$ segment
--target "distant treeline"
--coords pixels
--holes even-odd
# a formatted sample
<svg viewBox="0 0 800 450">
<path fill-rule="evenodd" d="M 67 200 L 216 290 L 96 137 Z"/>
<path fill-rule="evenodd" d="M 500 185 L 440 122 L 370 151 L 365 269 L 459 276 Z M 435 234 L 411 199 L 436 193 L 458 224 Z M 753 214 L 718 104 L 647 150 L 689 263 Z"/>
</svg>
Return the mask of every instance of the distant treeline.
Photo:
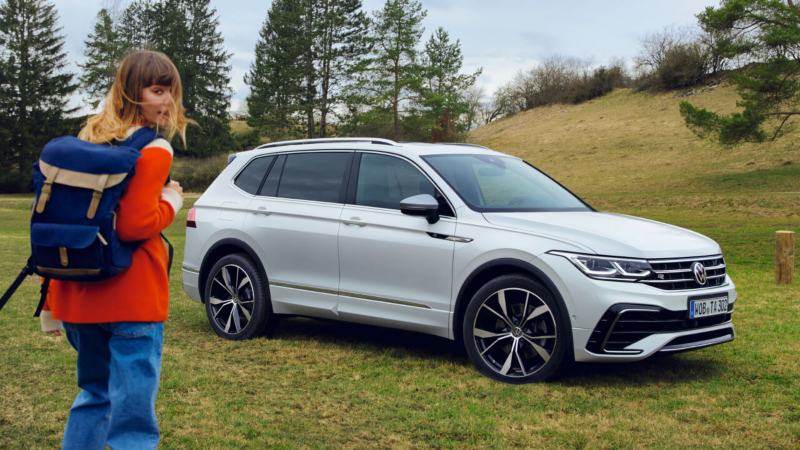
<svg viewBox="0 0 800 450">
<path fill-rule="evenodd" d="M 470 129 L 516 112 L 554 103 L 579 103 L 602 95 L 617 87 L 632 87 L 641 90 L 665 90 L 690 87 L 727 68 L 752 62 L 733 59 L 721 49 L 731 39 L 730 32 L 705 26 L 704 31 L 666 29 L 645 37 L 633 67 L 621 59 L 598 67 L 587 61 L 556 55 L 517 75 L 489 98 L 475 81 L 483 70 L 462 74 L 463 57 L 460 42 L 441 27 L 434 30 L 427 42 L 421 42 L 427 12 L 418 0 L 387 0 L 382 9 L 369 13 L 363 11 L 361 0 L 274 0 L 265 18 L 245 82 L 251 87 L 246 109 L 233 114 L 246 120 L 254 131 L 235 136 L 231 132 L 230 53 L 226 50 L 216 9 L 210 6 L 210 0 L 135 0 L 120 8 L 120 0 L 105 2 L 111 7 L 99 11 L 93 31 L 87 36 L 80 76 L 66 71 L 68 60 L 55 6 L 47 0 L 2 0 L 0 7 L 0 143 L 0 191 L 21 191 L 30 181 L 32 164 L 49 138 L 77 133 L 86 118 L 74 118 L 76 110 L 67 108 L 67 99 L 80 89 L 92 107 L 97 107 L 108 92 L 121 59 L 135 49 L 151 49 L 166 53 L 181 73 L 187 116 L 199 124 L 188 128 L 186 146 L 178 138 L 172 142 L 179 156 L 200 157 L 223 154 L 258 145 L 264 136 L 272 140 L 302 137 L 366 136 L 419 141 L 462 141 Z"/>
</svg>

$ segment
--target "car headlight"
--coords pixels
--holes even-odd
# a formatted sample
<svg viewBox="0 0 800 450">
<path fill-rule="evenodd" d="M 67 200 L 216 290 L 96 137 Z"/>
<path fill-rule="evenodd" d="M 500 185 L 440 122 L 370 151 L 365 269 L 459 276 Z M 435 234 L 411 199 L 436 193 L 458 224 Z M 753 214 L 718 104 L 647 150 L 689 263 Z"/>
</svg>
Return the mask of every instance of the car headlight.
<svg viewBox="0 0 800 450">
<path fill-rule="evenodd" d="M 620 281 L 636 281 L 644 279 L 651 274 L 652 268 L 646 260 L 590 255 L 558 251 L 551 251 L 547 253 L 566 258 L 571 262 L 587 276 L 594 279 Z"/>
</svg>

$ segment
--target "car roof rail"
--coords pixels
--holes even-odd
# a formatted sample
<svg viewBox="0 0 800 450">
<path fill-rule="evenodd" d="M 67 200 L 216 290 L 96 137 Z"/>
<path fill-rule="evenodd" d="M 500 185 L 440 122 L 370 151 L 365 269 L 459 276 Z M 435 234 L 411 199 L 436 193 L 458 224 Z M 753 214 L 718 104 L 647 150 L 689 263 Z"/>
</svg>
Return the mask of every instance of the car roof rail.
<svg viewBox="0 0 800 450">
<path fill-rule="evenodd" d="M 492 150 L 487 147 L 475 144 L 467 143 L 459 143 L 441 142 L 437 142 L 434 144 L 450 145 L 461 146 L 474 147 L 488 150 Z"/>
<path fill-rule="evenodd" d="M 285 141 L 265 144 L 258 147 L 255 149 L 262 149 L 296 145 L 332 143 L 368 143 L 380 145 L 384 145 L 397 146 L 398 144 L 394 141 L 378 138 L 319 138 L 315 139 L 308 139 Z"/>
</svg>

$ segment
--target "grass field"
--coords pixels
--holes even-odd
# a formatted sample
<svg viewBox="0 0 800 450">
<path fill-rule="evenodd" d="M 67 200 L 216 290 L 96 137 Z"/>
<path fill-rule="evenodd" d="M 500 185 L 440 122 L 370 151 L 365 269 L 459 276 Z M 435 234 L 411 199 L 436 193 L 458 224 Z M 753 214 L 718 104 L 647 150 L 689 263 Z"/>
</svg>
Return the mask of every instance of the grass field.
<svg viewBox="0 0 800 450">
<path fill-rule="evenodd" d="M 699 141 L 677 127 L 665 133 L 656 125 L 649 132 L 665 140 L 663 148 L 624 133 L 623 142 L 584 156 L 577 138 L 563 129 L 585 112 L 586 133 L 603 136 L 603 102 L 671 102 L 672 98 L 641 98 L 618 92 L 591 104 L 558 108 L 562 119 L 538 117 L 526 124 L 519 116 L 493 124 L 518 130 L 479 129 L 494 148 L 525 156 L 599 209 L 641 216 L 686 227 L 711 237 L 721 244 L 739 295 L 733 317 L 738 339 L 729 344 L 633 364 L 581 364 L 551 384 L 510 386 L 483 378 L 451 341 L 410 332 L 298 318 L 282 320 L 275 338 L 233 343 L 219 339 L 207 323 L 203 307 L 190 300 L 181 288 L 180 274 L 187 204 L 166 233 L 177 249 L 171 281 L 170 318 L 167 322 L 162 379 L 157 408 L 164 449 L 293 448 L 517 448 L 800 449 L 800 279 L 787 286 L 774 285 L 774 231 L 784 229 L 800 232 L 800 183 L 794 163 L 800 163 L 800 150 L 784 141 L 764 150 L 748 147 L 726 151 Z M 75 384 L 75 353 L 64 338 L 46 336 L 31 316 L 37 300 L 38 284 L 30 278 L 0 315 L 0 444 L 1 449 L 57 448 L 71 403 L 78 390 Z M 27 224 L 30 199 L 9 195 L 0 199 L 0 288 L 9 285 L 28 255 Z M 678 158 L 660 160 L 670 138 Z M 715 154 L 723 166 L 693 167 Z M 536 146 L 548 138 L 550 151 Z M 525 128 L 538 139 L 523 137 Z"/>
</svg>

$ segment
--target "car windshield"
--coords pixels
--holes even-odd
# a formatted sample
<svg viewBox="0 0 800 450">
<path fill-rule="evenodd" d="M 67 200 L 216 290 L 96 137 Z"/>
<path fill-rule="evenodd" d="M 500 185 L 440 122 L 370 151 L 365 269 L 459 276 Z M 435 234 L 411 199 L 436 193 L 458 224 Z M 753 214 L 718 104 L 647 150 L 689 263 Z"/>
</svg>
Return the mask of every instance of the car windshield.
<svg viewBox="0 0 800 450">
<path fill-rule="evenodd" d="M 475 154 L 465 155 L 427 155 L 422 158 L 435 169 L 472 209 L 481 212 L 532 212 L 555 211 L 592 211 L 585 203 L 546 175 L 524 161 L 511 157 Z"/>
</svg>

